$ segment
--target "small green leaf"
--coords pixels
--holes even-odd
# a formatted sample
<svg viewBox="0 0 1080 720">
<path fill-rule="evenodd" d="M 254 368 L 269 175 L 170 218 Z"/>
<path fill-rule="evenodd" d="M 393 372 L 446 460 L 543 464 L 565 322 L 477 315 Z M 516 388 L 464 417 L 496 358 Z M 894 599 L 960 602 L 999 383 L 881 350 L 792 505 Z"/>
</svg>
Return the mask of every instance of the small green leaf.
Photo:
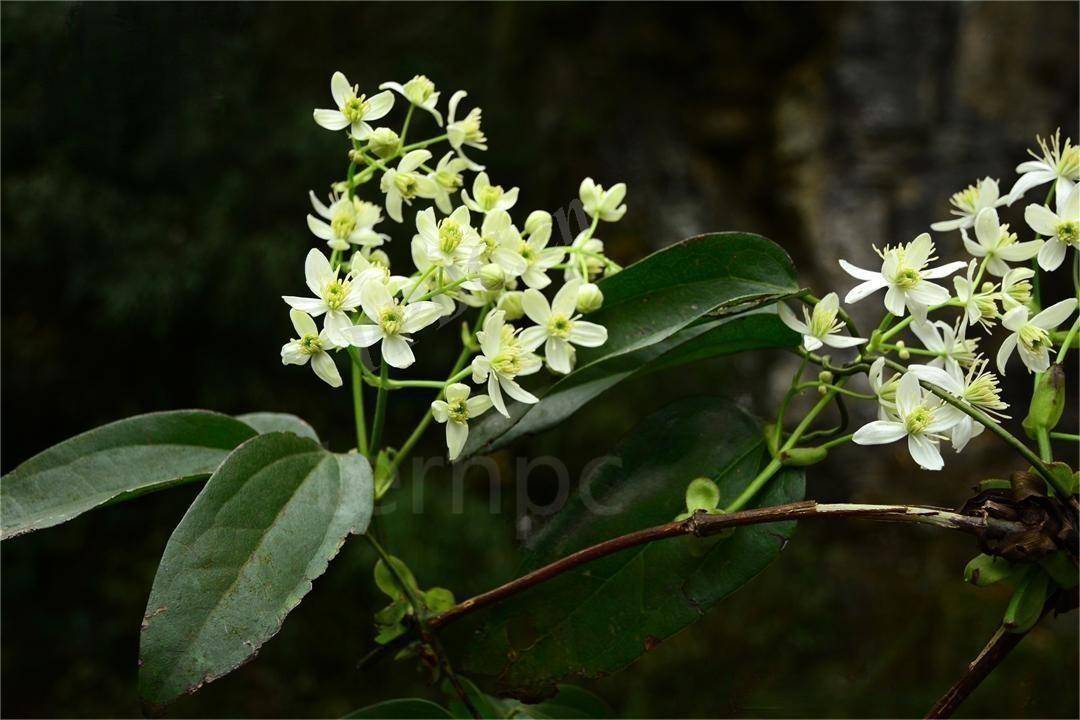
<svg viewBox="0 0 1080 720">
<path fill-rule="evenodd" d="M 352 718 L 376 720 L 407 720 L 411 719 L 424 720 L 437 720 L 448 719 L 453 717 L 448 710 L 437 704 L 421 698 L 404 698 L 380 702 L 349 713 L 345 718 Z"/>
<path fill-rule="evenodd" d="M 452 592 L 446 588 L 437 587 L 427 590 L 424 594 L 424 602 L 429 613 L 436 614 L 447 611 L 455 605 L 455 598 Z"/>
<path fill-rule="evenodd" d="M 1016 572 L 1017 567 L 1004 558 L 985 554 L 980 554 L 971 560 L 964 569 L 964 581 L 979 587 L 984 587 L 1007 579 Z"/>
<path fill-rule="evenodd" d="M 1041 616 L 1050 586 L 1050 579 L 1046 572 L 1037 566 L 1030 566 L 1025 573 L 1016 588 L 1005 612 L 1003 624 L 1009 632 L 1018 633 L 1024 633 L 1031 629 L 1037 622 Z"/>
<path fill-rule="evenodd" d="M 406 564 L 398 558 L 391 556 L 390 560 L 398 574 L 393 573 L 381 559 L 376 563 L 374 570 L 374 579 L 380 590 L 393 599 L 398 600 L 405 600 L 408 596 L 407 590 L 402 588 L 398 578 L 400 577 L 412 591 L 419 594 L 419 587 L 413 574 Z"/>
<path fill-rule="evenodd" d="M 775 558 L 794 530 L 793 521 L 740 528 L 729 539 L 709 544 L 695 543 L 700 538 L 675 538 L 628 549 L 562 574 L 489 610 L 486 623 L 471 643 L 465 665 L 468 671 L 494 677 L 500 692 L 533 697 L 570 675 L 590 677 L 616 672 L 659 643 L 695 622 L 705 611 L 750 580 Z M 710 476 L 719 486 L 722 506 L 739 495 L 769 459 L 760 426 L 753 418 L 729 402 L 715 398 L 701 397 L 678 402 L 647 418 L 607 456 L 611 459 L 582 479 L 579 493 L 532 539 L 519 575 L 602 541 L 670 521 L 672 510 L 683 504 L 687 477 Z M 762 507 L 796 501 L 803 497 L 804 477 L 799 469 L 784 469 L 771 479 L 752 504 Z"/>
<path fill-rule="evenodd" d="M 108 424 L 73 437 L 34 456 L 0 479 L 0 537 L 6 539 L 62 523 L 94 508 L 179 484 L 204 479 L 218 467 L 231 450 L 256 434 L 247 424 L 225 415 L 202 410 L 181 410 L 140 415 Z"/>
<path fill-rule="evenodd" d="M 1080 569 L 1069 557 L 1065 551 L 1060 551 L 1040 560 L 1039 563 L 1057 585 L 1067 590 L 1080 584 Z"/>
<path fill-rule="evenodd" d="M 237 416 L 238 419 L 252 427 L 260 434 L 266 434 L 272 432 L 291 432 L 300 437 L 305 437 L 319 442 L 319 438 L 313 427 L 302 419 L 292 414 L 272 412 L 256 412 Z"/>
<path fill-rule="evenodd" d="M 142 697 L 154 708 L 226 674 L 251 658 L 263 643 L 276 634 L 288 613 L 300 602 L 351 533 L 361 533 L 366 529 L 374 507 L 371 471 L 363 456 L 330 454 L 313 441 L 290 433 L 272 433 L 255 437 L 237 448 L 213 474 L 172 534 L 155 578 L 141 629 L 139 680 Z"/>
<path fill-rule="evenodd" d="M 691 481 L 687 487 L 685 497 L 687 511 L 692 514 L 698 510 L 708 511 L 717 509 L 720 499 L 720 490 L 716 483 L 709 478 L 701 477 Z"/>
</svg>

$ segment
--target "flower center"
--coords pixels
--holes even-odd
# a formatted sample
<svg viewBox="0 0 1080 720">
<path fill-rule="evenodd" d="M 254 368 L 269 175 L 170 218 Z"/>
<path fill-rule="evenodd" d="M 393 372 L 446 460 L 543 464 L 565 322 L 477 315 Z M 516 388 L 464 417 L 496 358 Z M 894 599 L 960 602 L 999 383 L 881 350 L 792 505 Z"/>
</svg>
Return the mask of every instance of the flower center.
<svg viewBox="0 0 1080 720">
<path fill-rule="evenodd" d="M 347 100 L 342 110 L 343 114 L 350 123 L 355 123 L 361 121 L 366 113 L 368 105 L 365 94 L 358 97 L 353 97 Z"/>
<path fill-rule="evenodd" d="M 1061 158 L 1057 166 L 1060 175 L 1075 181 L 1080 177 L 1080 146 L 1073 146 L 1066 141 L 1066 145 L 1061 154 Z"/>
<path fill-rule="evenodd" d="M 452 191 L 462 186 L 462 178 L 460 173 L 453 172 L 444 169 L 436 172 L 434 178 L 439 185 L 448 191 Z"/>
<path fill-rule="evenodd" d="M 1019 341 L 1025 348 L 1032 352 L 1037 352 L 1042 349 L 1050 347 L 1052 344 L 1046 330 L 1030 323 L 1023 326 L 1019 332 Z"/>
<path fill-rule="evenodd" d="M 448 254 L 453 253 L 461 244 L 463 237 L 462 229 L 457 222 L 448 218 L 442 221 L 439 230 L 439 247 L 442 252 Z"/>
<path fill-rule="evenodd" d="M 904 267 L 897 272 L 895 279 L 895 284 L 902 289 L 910 289 L 916 286 L 921 280 L 921 275 L 917 269 Z"/>
<path fill-rule="evenodd" d="M 981 373 L 965 388 L 964 397 L 970 404 L 991 409 L 1004 409 L 1008 406 L 1000 400 L 1000 390 L 997 377 L 991 373 Z"/>
<path fill-rule="evenodd" d="M 1006 289 L 1007 294 L 1016 301 L 1019 305 L 1027 305 L 1032 298 L 1032 286 L 1030 282 L 1026 280 L 1022 280 L 1013 284 Z"/>
<path fill-rule="evenodd" d="M 491 359 L 491 366 L 499 374 L 513 377 L 520 373 L 521 369 L 521 362 L 519 354 L 516 348 L 507 348 L 498 353 L 495 357 Z"/>
<path fill-rule="evenodd" d="M 840 331 L 841 326 L 836 321 L 837 310 L 831 310 L 823 309 L 820 303 L 814 307 L 810 327 L 810 334 L 816 337 L 821 338 L 831 333 Z"/>
<path fill-rule="evenodd" d="M 382 310 L 379 319 L 379 325 L 385 334 L 390 335 L 398 334 L 402 328 L 404 318 L 403 313 L 400 307 L 396 305 Z"/>
<path fill-rule="evenodd" d="M 959 211 L 966 215 L 970 215 L 975 214 L 977 201 L 979 194 L 979 182 L 954 194 L 951 198 L 950 202 Z"/>
<path fill-rule="evenodd" d="M 494 209 L 497 203 L 503 194 L 503 190 L 501 186 L 496 186 L 490 185 L 481 189 L 477 196 L 477 203 L 487 211 Z"/>
<path fill-rule="evenodd" d="M 300 351 L 306 355 L 314 355 L 322 350 L 322 343 L 318 335 L 306 335 L 299 340 Z"/>
<path fill-rule="evenodd" d="M 458 400 L 448 404 L 447 412 L 450 420 L 459 423 L 463 423 L 467 422 L 469 415 L 467 405 L 465 400 Z"/>
<path fill-rule="evenodd" d="M 1071 220 L 1060 223 L 1056 228 L 1056 234 L 1060 240 L 1074 247 L 1080 247 L 1080 223 Z"/>
<path fill-rule="evenodd" d="M 412 198 L 415 194 L 417 190 L 417 179 L 412 173 L 404 172 L 396 172 L 394 176 L 394 183 L 401 195 L 405 198 Z"/>
<path fill-rule="evenodd" d="M 417 75 L 403 85 L 404 95 L 414 104 L 421 105 L 429 99 L 434 91 L 435 87 L 433 82 L 424 75 Z"/>
<path fill-rule="evenodd" d="M 519 249 L 519 253 L 523 259 L 530 262 L 534 259 L 535 255 L 533 249 L 525 242 L 521 242 Z"/>
<path fill-rule="evenodd" d="M 929 427 L 933 420 L 933 410 L 921 404 L 905 417 L 905 427 L 908 433 L 912 435 L 917 435 L 921 434 Z"/>
<path fill-rule="evenodd" d="M 573 323 L 563 315 L 554 314 L 547 320 L 546 328 L 550 336 L 564 339 L 568 338 Z"/>
<path fill-rule="evenodd" d="M 324 301 L 331 310 L 337 310 L 341 309 L 348 294 L 349 286 L 349 282 L 335 279 L 328 284 L 324 291 Z"/>
<path fill-rule="evenodd" d="M 354 213 L 348 207 L 342 207 L 333 214 L 331 221 L 331 228 L 335 236 L 342 239 L 346 239 L 352 234 L 356 227 L 356 218 Z"/>
</svg>

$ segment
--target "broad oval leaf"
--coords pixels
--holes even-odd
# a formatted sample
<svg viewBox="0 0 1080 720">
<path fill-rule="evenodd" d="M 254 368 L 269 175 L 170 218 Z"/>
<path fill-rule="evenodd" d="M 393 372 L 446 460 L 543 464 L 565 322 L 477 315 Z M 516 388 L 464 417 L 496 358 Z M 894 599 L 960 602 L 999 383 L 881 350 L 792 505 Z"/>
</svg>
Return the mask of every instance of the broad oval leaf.
<svg viewBox="0 0 1080 720">
<path fill-rule="evenodd" d="M 319 442 L 319 438 L 314 428 L 303 419 L 291 414 L 274 412 L 255 412 L 237 416 L 238 419 L 252 427 L 260 434 L 266 434 L 272 432 L 291 432 L 301 437 L 305 437 Z"/>
<path fill-rule="evenodd" d="M 253 438 L 235 450 L 208 481 L 171 536 L 156 575 L 143 622 L 140 649 L 140 686 L 143 698 L 155 707 L 192 691 L 241 665 L 278 631 L 287 614 L 300 602 L 351 533 L 365 532 L 374 506 L 371 470 L 363 456 L 330 454 L 311 440 L 288 433 L 271 433 Z"/>
<path fill-rule="evenodd" d="M 624 380 L 695 361 L 750 350 L 795 347 L 802 339 L 781 322 L 773 307 L 746 312 L 732 317 L 706 320 L 692 325 L 657 343 L 580 368 L 555 382 L 539 395 L 541 400 L 534 405 L 513 401 L 508 405 L 509 419 L 495 412 L 486 413 L 471 431 L 463 457 L 504 447 L 525 435 L 540 432 L 557 424 L 576 412 L 587 403 Z"/>
<path fill-rule="evenodd" d="M 361 718 L 375 720 L 404 720 L 417 719 L 432 720 L 449 719 L 453 717 L 447 709 L 429 700 L 418 698 L 400 698 L 381 702 L 359 709 L 345 716 L 345 718 Z"/>
<path fill-rule="evenodd" d="M 774 559 L 792 533 L 794 522 L 742 527 L 728 538 L 675 538 L 632 548 L 565 573 L 495 608 L 471 647 L 466 664 L 471 671 L 494 676 L 501 691 L 527 698 L 541 695 L 555 683 L 571 675 L 594 677 L 620 670 L 660 642 L 691 624 L 713 605 L 751 579 Z M 520 573 L 528 572 L 587 546 L 637 530 L 668 522 L 685 509 L 684 495 L 687 484 L 695 477 L 710 477 L 719 484 L 722 506 L 737 497 L 768 459 L 758 421 L 729 402 L 715 398 L 696 398 L 678 402 L 646 418 L 582 483 L 578 493 L 531 542 Z M 787 468 L 771 480 L 753 504 L 765 506 L 797 501 L 804 495 L 803 472 Z"/>
<path fill-rule="evenodd" d="M 4 539 L 62 523 L 96 507 L 181 483 L 204 478 L 214 471 L 235 447 L 256 434 L 247 424 L 232 417 L 204 410 L 181 410 L 140 415 L 111 423 L 73 437 L 34 456 L 0 479 L 0 536 Z"/>
</svg>

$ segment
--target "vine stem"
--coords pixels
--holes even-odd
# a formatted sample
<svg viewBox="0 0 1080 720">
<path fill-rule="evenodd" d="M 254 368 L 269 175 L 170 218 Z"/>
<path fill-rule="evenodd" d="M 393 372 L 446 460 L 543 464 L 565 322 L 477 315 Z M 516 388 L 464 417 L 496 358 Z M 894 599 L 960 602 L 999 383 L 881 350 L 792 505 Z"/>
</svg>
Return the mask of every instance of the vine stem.
<svg viewBox="0 0 1080 720">
<path fill-rule="evenodd" d="M 373 452 L 379 452 L 380 448 L 385 417 L 387 401 L 389 367 L 384 356 L 380 364 L 380 384 L 377 396 L 370 440 L 370 446 Z"/>
<path fill-rule="evenodd" d="M 1008 655 L 1023 639 L 1030 630 L 1022 633 L 1008 632 L 1003 626 L 999 626 L 988 642 L 975 658 L 968 665 L 963 674 L 934 705 L 926 714 L 925 718 L 949 718 L 959 706 Z M 1059 613 L 1068 611 L 1077 607 L 1077 595 L 1075 590 L 1065 599 L 1064 607 L 1058 601 L 1061 596 L 1052 596 L 1044 606 L 1040 620 L 1056 608 Z"/>
<path fill-rule="evenodd" d="M 353 402 L 357 444 L 357 452 L 365 457 L 369 456 L 363 396 L 363 385 L 359 353 L 357 349 L 350 346 L 349 353 L 352 358 L 351 367 L 352 396 Z"/>
</svg>

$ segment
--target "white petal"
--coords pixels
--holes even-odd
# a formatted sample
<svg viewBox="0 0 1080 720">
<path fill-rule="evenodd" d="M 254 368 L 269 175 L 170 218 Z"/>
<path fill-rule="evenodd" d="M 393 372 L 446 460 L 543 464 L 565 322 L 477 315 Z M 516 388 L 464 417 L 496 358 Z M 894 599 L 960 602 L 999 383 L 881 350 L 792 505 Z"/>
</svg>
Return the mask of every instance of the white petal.
<svg viewBox="0 0 1080 720">
<path fill-rule="evenodd" d="M 907 371 L 913 374 L 921 380 L 928 382 L 939 387 L 954 395 L 962 396 L 964 388 L 962 383 L 953 376 L 941 368 L 928 365 L 918 364 L 909 365 Z"/>
<path fill-rule="evenodd" d="M 860 428 L 853 436 L 852 441 L 860 445 L 874 445 L 895 442 L 906 435 L 905 425 L 899 422 L 878 420 L 869 423 Z"/>
<path fill-rule="evenodd" d="M 558 315 L 568 318 L 574 313 L 578 291 L 581 284 L 581 280 L 575 279 L 564 284 L 562 288 L 557 292 L 551 305 L 552 313 Z"/>
<path fill-rule="evenodd" d="M 377 120 L 383 117 L 392 109 L 394 102 L 394 94 L 388 90 L 376 94 L 367 100 L 368 106 L 363 118 L 367 121 Z"/>
<path fill-rule="evenodd" d="M 597 347 L 602 345 L 607 341 L 608 333 L 606 328 L 598 324 L 579 320 L 573 322 L 569 335 L 569 340 L 574 344 L 584 347 Z"/>
<path fill-rule="evenodd" d="M 1054 235 L 1056 231 L 1056 227 L 1059 221 L 1057 214 L 1053 212 L 1048 208 L 1042 205 L 1031 204 L 1026 207 L 1024 216 L 1027 223 L 1034 231 L 1044 236 L 1049 237 Z"/>
<path fill-rule="evenodd" d="M 806 335 L 809 331 L 807 326 L 804 322 L 800 321 L 791 309 L 784 303 L 778 304 L 778 313 L 781 320 L 785 325 L 797 333 Z"/>
<path fill-rule="evenodd" d="M 332 387 L 340 387 L 342 384 L 342 380 L 336 365 L 328 353 L 324 352 L 319 352 L 311 356 L 311 362 L 313 369 L 319 378 L 323 380 Z"/>
<path fill-rule="evenodd" d="M 1036 326 L 1048 330 L 1052 330 L 1065 321 L 1077 309 L 1077 298 L 1069 298 L 1069 299 L 1061 301 L 1043 310 L 1032 318 L 1030 322 Z"/>
<path fill-rule="evenodd" d="M 1005 314 L 1002 319 L 1002 324 L 1005 328 L 1014 332 L 1018 331 L 1023 325 L 1027 324 L 1029 314 L 1027 308 L 1023 306 L 1017 306 Z"/>
<path fill-rule="evenodd" d="M 812 352 L 822 346 L 822 341 L 816 337 L 807 334 L 803 336 L 803 346 L 808 352 Z"/>
<path fill-rule="evenodd" d="M 1038 373 L 1046 371 L 1049 367 L 1049 356 L 1047 348 L 1043 347 L 1038 350 L 1033 352 L 1029 350 L 1020 342 L 1017 347 L 1022 361 L 1029 371 Z"/>
<path fill-rule="evenodd" d="M 333 73 L 331 80 L 331 94 L 338 108 L 342 108 L 349 99 L 353 97 L 353 91 L 345 75 L 340 70 Z"/>
<path fill-rule="evenodd" d="M 992 208 L 985 208 L 977 215 L 974 227 L 976 237 L 980 245 L 986 248 L 993 248 L 997 246 L 1000 240 L 1001 234 L 999 218 L 996 209 Z"/>
<path fill-rule="evenodd" d="M 425 301 L 418 301 L 404 307 L 404 332 L 411 333 L 419 331 L 439 319 L 442 315 L 442 307 L 435 302 Z"/>
<path fill-rule="evenodd" d="M 352 322 L 346 313 L 340 310 L 333 310 L 326 313 L 324 321 L 324 329 L 337 346 L 343 346 L 349 343 L 348 336 L 344 331 L 353 326 Z"/>
<path fill-rule="evenodd" d="M 283 296 L 284 301 L 293 308 L 302 312 L 316 317 L 321 315 L 329 309 L 321 298 L 313 298 L 294 296 Z"/>
<path fill-rule="evenodd" d="M 448 404 L 442 400 L 436 400 L 431 403 L 432 416 L 438 423 L 445 423 L 448 419 Z"/>
<path fill-rule="evenodd" d="M 513 380 L 505 378 L 500 378 L 500 383 L 502 387 L 510 397 L 523 403 L 533 404 L 539 402 L 538 398 L 521 387 L 520 384 Z"/>
<path fill-rule="evenodd" d="M 920 305 L 927 306 L 931 306 L 941 304 L 946 302 L 950 299 L 950 294 L 947 289 L 937 284 L 924 281 L 920 281 L 917 285 L 907 291 L 907 295 L 910 307 L 912 301 Z"/>
<path fill-rule="evenodd" d="M 908 435 L 908 442 L 909 452 L 918 465 L 924 469 L 933 471 L 940 470 L 944 464 L 938 444 L 926 437 L 919 435 Z"/>
<path fill-rule="evenodd" d="M 853 265 L 846 260 L 840 259 L 839 264 L 846 272 L 857 279 L 868 281 L 878 279 L 881 277 L 880 273 L 863 269 Z"/>
<path fill-rule="evenodd" d="M 996 364 L 1000 374 L 1005 376 L 1006 370 L 1006 365 L 1018 343 L 1018 339 L 1017 335 L 1013 334 L 1005 338 L 998 351 L 996 358 Z"/>
<path fill-rule="evenodd" d="M 844 302 L 849 304 L 857 302 L 884 287 L 888 284 L 883 277 L 877 274 L 874 278 L 858 285 L 848 292 L 845 297 Z"/>
<path fill-rule="evenodd" d="M 905 315 L 906 301 L 904 292 L 893 286 L 890 286 L 884 298 L 884 305 L 887 310 L 894 315 L 899 317 Z"/>
<path fill-rule="evenodd" d="M 315 122 L 323 128 L 334 131 L 338 131 L 348 127 L 350 123 L 340 111 L 327 109 L 314 109 L 313 114 Z"/>
<path fill-rule="evenodd" d="M 531 352 L 537 349 L 547 338 L 547 332 L 545 328 L 541 326 L 532 326 L 523 330 L 518 336 L 521 348 L 527 352 Z"/>
<path fill-rule="evenodd" d="M 466 407 L 470 418 L 479 416 L 492 407 L 492 402 L 489 396 L 485 394 L 481 394 L 470 398 L 466 401 Z"/>
<path fill-rule="evenodd" d="M 827 345 L 836 348 L 847 348 L 856 346 L 867 342 L 867 338 L 863 338 L 834 334 L 826 335 L 822 340 Z"/>
<path fill-rule="evenodd" d="M 322 252 L 316 249 L 311 249 L 305 259 L 305 278 L 308 288 L 317 296 L 321 296 L 323 287 L 335 277 L 336 273 L 332 270 L 328 259 Z"/>
<path fill-rule="evenodd" d="M 290 341 L 282 346 L 280 356 L 281 354 L 282 363 L 288 365 L 302 365 L 308 362 L 309 356 L 302 351 L 300 342 Z"/>
<path fill-rule="evenodd" d="M 569 373 L 572 369 L 570 344 L 564 340 L 557 338 L 549 337 L 546 342 L 545 347 L 545 358 L 549 367 L 555 372 L 564 374 Z"/>
<path fill-rule="evenodd" d="M 920 322 L 916 321 L 911 323 L 910 327 L 912 331 L 919 339 L 926 349 L 936 352 L 942 352 L 945 346 L 940 332 L 936 324 L 931 322 Z"/>
<path fill-rule="evenodd" d="M 415 357 L 407 341 L 399 335 L 389 335 L 384 338 L 381 345 L 382 355 L 386 362 L 393 367 L 400 369 L 404 369 L 412 365 L 415 361 Z"/>
<path fill-rule="evenodd" d="M 446 437 L 448 449 L 448 456 L 451 461 L 455 460 L 464 446 L 468 436 L 468 427 L 467 423 L 460 423 L 453 421 L 446 422 Z"/>
<path fill-rule="evenodd" d="M 318 330 L 316 324 L 310 315 L 298 309 L 292 309 L 290 312 L 290 317 L 293 327 L 301 338 L 307 335 L 318 335 Z"/>
<path fill-rule="evenodd" d="M 1032 241 L 1019 242 L 1000 248 L 996 254 L 1001 258 L 1009 262 L 1019 262 L 1030 259 L 1036 256 L 1040 249 L 1043 243 L 1040 239 Z"/>
<path fill-rule="evenodd" d="M 524 311 L 529 318 L 539 325 L 545 325 L 551 315 L 551 309 L 545 297 L 538 290 L 530 288 L 524 292 L 522 299 L 522 306 Z"/>
<path fill-rule="evenodd" d="M 1045 271 L 1050 272 L 1055 270 L 1060 267 L 1066 256 L 1067 249 L 1065 243 L 1054 237 L 1043 244 L 1038 253 L 1037 259 L 1040 267 Z"/>
<path fill-rule="evenodd" d="M 896 392 L 896 402 L 898 410 L 902 416 L 906 416 L 912 411 L 922 402 L 923 392 L 917 376 L 912 373 L 906 372 L 901 378 L 898 384 Z"/>
<path fill-rule="evenodd" d="M 427 161 L 432 156 L 429 151 L 422 149 L 418 149 L 407 153 L 400 161 L 397 168 L 398 172 L 411 172 Z"/>
<path fill-rule="evenodd" d="M 359 347 L 369 347 L 379 341 L 383 337 L 383 333 L 379 326 L 372 324 L 361 324 L 341 329 L 340 334 L 346 342 L 346 344 Z"/>
<path fill-rule="evenodd" d="M 966 267 L 965 261 L 955 261 L 938 267 L 925 270 L 920 273 L 924 279 L 936 279 L 946 277 Z"/>
<path fill-rule="evenodd" d="M 467 399 L 471 392 L 471 390 L 468 385 L 459 382 L 453 383 L 446 387 L 444 394 L 448 402 L 452 403 Z"/>
<path fill-rule="evenodd" d="M 499 379 L 495 373 L 491 373 L 488 379 L 488 391 L 491 401 L 497 412 L 505 417 L 510 418 L 509 414 L 506 408 L 500 387 L 500 383 Z"/>
</svg>

